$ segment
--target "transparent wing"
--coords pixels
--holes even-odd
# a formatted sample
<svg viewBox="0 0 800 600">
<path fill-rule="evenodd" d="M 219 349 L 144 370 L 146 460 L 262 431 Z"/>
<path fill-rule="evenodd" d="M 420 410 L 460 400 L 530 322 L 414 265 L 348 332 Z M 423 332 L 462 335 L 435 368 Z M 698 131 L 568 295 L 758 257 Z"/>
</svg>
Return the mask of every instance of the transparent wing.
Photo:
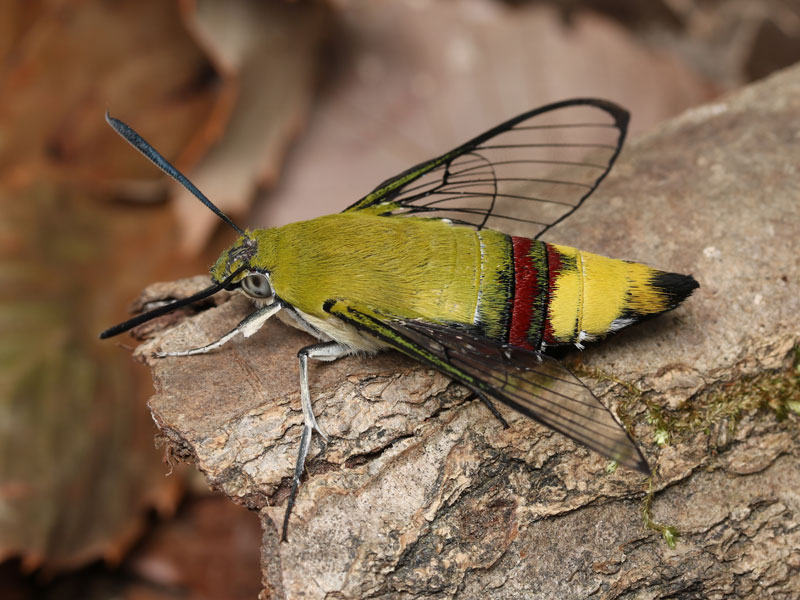
<svg viewBox="0 0 800 600">
<path fill-rule="evenodd" d="M 624 466 L 649 474 L 650 470 L 642 454 L 623 426 L 586 386 L 559 361 L 542 354 L 504 346 L 459 327 L 452 327 L 413 320 L 385 320 L 337 301 L 326 308 L 328 312 L 386 342 L 396 349 L 501 402 Z"/>
<path fill-rule="evenodd" d="M 629 118 L 628 112 L 612 102 L 596 99 L 572 99 L 535 109 L 505 122 L 443 155 L 420 164 L 386 181 L 345 211 L 370 210 L 385 216 L 410 215 L 447 219 L 479 229 L 490 228 L 536 238 L 575 211 L 595 189 L 610 170 L 623 144 Z"/>
</svg>

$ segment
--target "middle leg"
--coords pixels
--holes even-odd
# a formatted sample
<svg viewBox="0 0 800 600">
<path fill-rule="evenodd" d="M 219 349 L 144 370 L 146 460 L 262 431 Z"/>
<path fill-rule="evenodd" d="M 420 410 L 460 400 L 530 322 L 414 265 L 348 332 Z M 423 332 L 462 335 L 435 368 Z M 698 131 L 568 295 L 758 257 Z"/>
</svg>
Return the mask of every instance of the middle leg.
<svg viewBox="0 0 800 600">
<path fill-rule="evenodd" d="M 340 343 L 331 341 L 312 345 L 302 348 L 298 353 L 300 371 L 301 403 L 303 412 L 304 422 L 299 451 L 293 476 L 292 484 L 283 523 L 281 540 L 286 541 L 289 518 L 294 504 L 297 492 L 304 469 L 305 461 L 309 452 L 312 432 L 316 430 L 325 442 L 329 441 L 327 434 L 321 429 L 316 420 L 311 402 L 308 380 L 308 358 L 326 361 L 331 361 L 350 353 L 350 348 Z"/>
</svg>

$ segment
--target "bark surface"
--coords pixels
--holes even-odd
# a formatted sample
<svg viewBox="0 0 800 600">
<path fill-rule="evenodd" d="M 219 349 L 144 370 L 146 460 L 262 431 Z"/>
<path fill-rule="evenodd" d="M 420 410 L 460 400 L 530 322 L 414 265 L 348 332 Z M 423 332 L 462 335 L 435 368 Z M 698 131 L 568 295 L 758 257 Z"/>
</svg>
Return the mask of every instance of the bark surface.
<svg viewBox="0 0 800 600">
<path fill-rule="evenodd" d="M 792 68 L 713 104 L 690 111 L 629 145 L 612 173 L 585 207 L 549 234 L 548 240 L 695 276 L 702 286 L 679 310 L 623 332 L 568 358 L 601 399 L 626 419 L 656 473 L 648 501 L 649 481 L 625 469 L 609 470 L 605 459 L 507 409 L 500 410 L 512 426 L 505 431 L 463 388 L 393 352 L 311 367 L 311 384 L 317 418 L 333 439 L 325 451 L 314 441 L 286 543 L 279 543 L 279 533 L 302 424 L 296 351 L 313 340 L 274 319 L 256 335 L 204 356 L 155 360 L 150 353 L 199 346 L 230 330 L 252 308 L 242 296 L 217 296 L 214 306 L 185 318 L 152 324 L 136 354 L 152 366 L 156 392 L 149 406 L 174 455 L 197 465 L 212 486 L 261 514 L 264 531 L 263 552 L 264 598 L 725 598 L 730 597 L 789 598 L 800 594 L 800 479 L 797 413 L 800 402 L 796 349 L 800 342 L 798 238 L 800 219 L 800 67 Z M 208 284 L 204 277 L 148 289 L 146 298 L 184 295 Z M 664 526 L 673 526 L 680 536 L 671 548 L 662 535 Z"/>
</svg>

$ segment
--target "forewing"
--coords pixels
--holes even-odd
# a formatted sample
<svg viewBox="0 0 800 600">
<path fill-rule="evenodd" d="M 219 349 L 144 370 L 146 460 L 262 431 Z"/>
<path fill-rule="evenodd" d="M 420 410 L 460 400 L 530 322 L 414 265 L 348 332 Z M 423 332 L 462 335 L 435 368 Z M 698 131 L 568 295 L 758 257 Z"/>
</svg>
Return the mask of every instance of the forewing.
<svg viewBox="0 0 800 600">
<path fill-rule="evenodd" d="M 432 324 L 415 320 L 388 320 L 367 311 L 361 311 L 338 301 L 326 307 L 332 314 L 386 342 L 398 350 L 485 394 L 497 399 L 518 411 L 592 449 L 624 466 L 649 474 L 650 470 L 640 451 L 623 426 L 586 386 L 560 362 L 546 355 L 504 346 L 460 328 Z"/>
<path fill-rule="evenodd" d="M 420 164 L 384 182 L 369 194 L 348 208 L 345 212 L 369 210 L 382 215 L 412 215 L 446 219 L 480 229 L 489 228 L 537 238 L 548 229 L 574 212 L 596 188 L 611 168 L 623 144 L 629 118 L 627 111 L 610 102 L 597 99 L 573 99 L 545 106 L 525 113 L 505 122 L 443 155 Z"/>
</svg>

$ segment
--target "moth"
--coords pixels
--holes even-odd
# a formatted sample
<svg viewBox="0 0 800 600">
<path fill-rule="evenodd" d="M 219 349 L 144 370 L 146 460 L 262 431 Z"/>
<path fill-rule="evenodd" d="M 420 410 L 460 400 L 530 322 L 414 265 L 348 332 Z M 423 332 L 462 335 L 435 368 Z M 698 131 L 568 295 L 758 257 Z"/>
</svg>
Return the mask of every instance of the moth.
<svg viewBox="0 0 800 600">
<path fill-rule="evenodd" d="M 649 473 L 646 459 L 621 423 L 563 363 L 545 353 L 547 347 L 582 344 L 675 308 L 699 286 L 692 276 L 661 271 L 639 263 L 614 259 L 539 240 L 542 235 L 579 209 L 611 169 L 623 145 L 629 120 L 628 112 L 614 103 L 594 98 L 577 98 L 550 104 L 519 115 L 437 157 L 420 163 L 385 181 L 342 212 L 275 228 L 243 230 L 227 217 L 182 174 L 125 123 L 106 115 L 107 122 L 128 142 L 197 197 L 240 236 L 211 267 L 212 285 L 195 295 L 166 304 L 104 331 L 100 338 L 112 337 L 154 318 L 223 290 L 239 290 L 254 301 L 256 309 L 220 339 L 198 348 L 157 354 L 161 357 L 183 357 L 215 351 L 240 334 L 248 338 L 279 312 L 320 341 L 298 351 L 303 430 L 282 530 L 284 540 L 313 433 L 328 441 L 314 414 L 308 379 L 308 359 L 330 361 L 351 354 L 395 349 L 467 386 L 506 427 L 507 423 L 491 402 L 495 399 L 626 467 Z"/>
</svg>

